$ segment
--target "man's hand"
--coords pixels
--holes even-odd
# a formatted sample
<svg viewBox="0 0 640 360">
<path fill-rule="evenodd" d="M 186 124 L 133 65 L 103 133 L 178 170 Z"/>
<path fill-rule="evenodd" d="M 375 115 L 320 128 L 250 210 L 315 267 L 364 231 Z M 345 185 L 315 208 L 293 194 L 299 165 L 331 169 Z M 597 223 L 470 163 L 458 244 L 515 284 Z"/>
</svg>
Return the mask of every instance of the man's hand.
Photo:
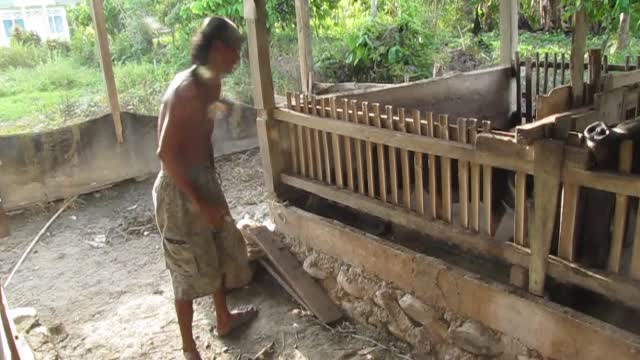
<svg viewBox="0 0 640 360">
<path fill-rule="evenodd" d="M 205 218 L 208 224 L 212 226 L 216 230 L 222 230 L 224 223 L 224 217 L 228 214 L 228 210 L 226 207 L 214 206 L 207 204 L 199 204 L 199 209 L 201 213 Z"/>
</svg>

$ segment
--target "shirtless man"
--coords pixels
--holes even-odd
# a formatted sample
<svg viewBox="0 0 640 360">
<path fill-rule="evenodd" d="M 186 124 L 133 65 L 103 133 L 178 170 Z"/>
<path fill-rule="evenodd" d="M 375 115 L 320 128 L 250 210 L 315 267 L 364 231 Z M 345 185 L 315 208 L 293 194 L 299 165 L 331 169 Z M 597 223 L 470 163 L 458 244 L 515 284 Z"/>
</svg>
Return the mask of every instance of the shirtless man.
<svg viewBox="0 0 640 360">
<path fill-rule="evenodd" d="M 192 333 L 193 299 L 213 294 L 216 313 L 216 333 L 223 337 L 241 325 L 255 318 L 257 311 L 253 306 L 231 312 L 227 307 L 225 290 L 246 284 L 251 276 L 248 262 L 246 245 L 231 216 L 215 170 L 211 140 L 214 124 L 209 111 L 212 104 L 220 99 L 222 77 L 232 72 L 239 59 L 242 40 L 236 26 L 227 19 L 216 17 L 206 20 L 194 38 L 191 53 L 193 66 L 175 76 L 163 98 L 158 122 L 159 142 L 157 153 L 161 161 L 162 167 L 154 185 L 153 195 L 157 224 L 161 233 L 166 265 L 171 275 L 176 310 L 182 341 L 185 360 L 201 360 Z"/>
</svg>

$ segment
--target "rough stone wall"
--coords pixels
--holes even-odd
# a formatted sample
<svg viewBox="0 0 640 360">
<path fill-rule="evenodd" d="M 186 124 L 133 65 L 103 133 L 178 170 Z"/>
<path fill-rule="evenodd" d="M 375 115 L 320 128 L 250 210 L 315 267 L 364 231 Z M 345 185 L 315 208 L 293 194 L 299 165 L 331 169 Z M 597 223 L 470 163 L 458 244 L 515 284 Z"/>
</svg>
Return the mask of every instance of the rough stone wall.
<svg viewBox="0 0 640 360">
<path fill-rule="evenodd" d="M 543 359 L 533 350 L 529 349 L 516 339 L 492 330 L 478 322 L 463 317 L 445 308 L 436 307 L 425 303 L 411 294 L 360 269 L 349 265 L 336 258 L 321 253 L 290 237 L 286 237 L 284 241 L 302 264 L 305 271 L 317 280 L 325 289 L 333 301 L 339 305 L 354 320 L 380 331 L 390 333 L 412 345 L 416 354 L 422 354 L 434 359 L 451 360 L 472 360 L 479 359 L 518 360 Z"/>
</svg>

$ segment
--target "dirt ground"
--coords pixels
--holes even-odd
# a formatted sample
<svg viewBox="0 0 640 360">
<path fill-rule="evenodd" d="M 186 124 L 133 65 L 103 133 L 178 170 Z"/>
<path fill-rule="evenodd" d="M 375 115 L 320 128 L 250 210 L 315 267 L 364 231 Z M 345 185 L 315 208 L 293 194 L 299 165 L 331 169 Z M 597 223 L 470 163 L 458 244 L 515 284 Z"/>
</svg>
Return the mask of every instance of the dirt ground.
<svg viewBox="0 0 640 360">
<path fill-rule="evenodd" d="M 10 307 L 35 307 L 42 324 L 52 327 L 62 324 L 64 334 L 55 338 L 53 349 L 38 353 L 42 359 L 173 359 L 181 356 L 178 328 L 173 307 L 171 289 L 152 215 L 151 190 L 153 182 L 152 178 L 139 182 L 130 181 L 99 192 L 82 196 L 55 221 L 6 289 Z M 199 300 L 196 305 L 194 324 L 198 344 L 204 359 L 248 359 L 273 341 L 277 359 L 293 359 L 302 354 L 308 359 L 397 358 L 407 352 L 407 348 L 365 328 L 346 322 L 333 329 L 321 325 L 313 318 L 298 310 L 298 306 L 270 276 L 260 269 L 250 287 L 231 293 L 230 305 L 256 304 L 260 311 L 259 317 L 242 335 L 222 341 L 209 333 L 213 312 L 210 298 Z M 257 150 L 219 159 L 217 164 L 235 221 L 247 217 L 261 223 L 269 223 L 266 194 L 263 190 L 260 158 Z M 57 209 L 59 203 L 14 214 L 10 217 L 12 236 L 0 242 L 0 273 L 4 279 L 35 235 Z M 384 351 L 380 345 L 393 349 Z"/>
</svg>

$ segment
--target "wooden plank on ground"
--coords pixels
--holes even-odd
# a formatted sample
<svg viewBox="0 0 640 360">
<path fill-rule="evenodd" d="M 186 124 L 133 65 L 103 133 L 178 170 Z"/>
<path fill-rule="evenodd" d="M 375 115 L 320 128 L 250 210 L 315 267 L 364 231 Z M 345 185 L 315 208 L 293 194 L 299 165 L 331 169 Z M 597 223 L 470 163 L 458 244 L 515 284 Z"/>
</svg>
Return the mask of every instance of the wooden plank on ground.
<svg viewBox="0 0 640 360">
<path fill-rule="evenodd" d="M 285 248 L 280 247 L 273 233 L 263 226 L 247 230 L 252 241 L 260 245 L 271 262 L 286 281 L 308 308 L 324 323 L 331 323 L 339 319 L 343 316 L 339 308 L 332 301 L 320 286 L 303 270 L 301 265 L 293 255 Z"/>
</svg>

